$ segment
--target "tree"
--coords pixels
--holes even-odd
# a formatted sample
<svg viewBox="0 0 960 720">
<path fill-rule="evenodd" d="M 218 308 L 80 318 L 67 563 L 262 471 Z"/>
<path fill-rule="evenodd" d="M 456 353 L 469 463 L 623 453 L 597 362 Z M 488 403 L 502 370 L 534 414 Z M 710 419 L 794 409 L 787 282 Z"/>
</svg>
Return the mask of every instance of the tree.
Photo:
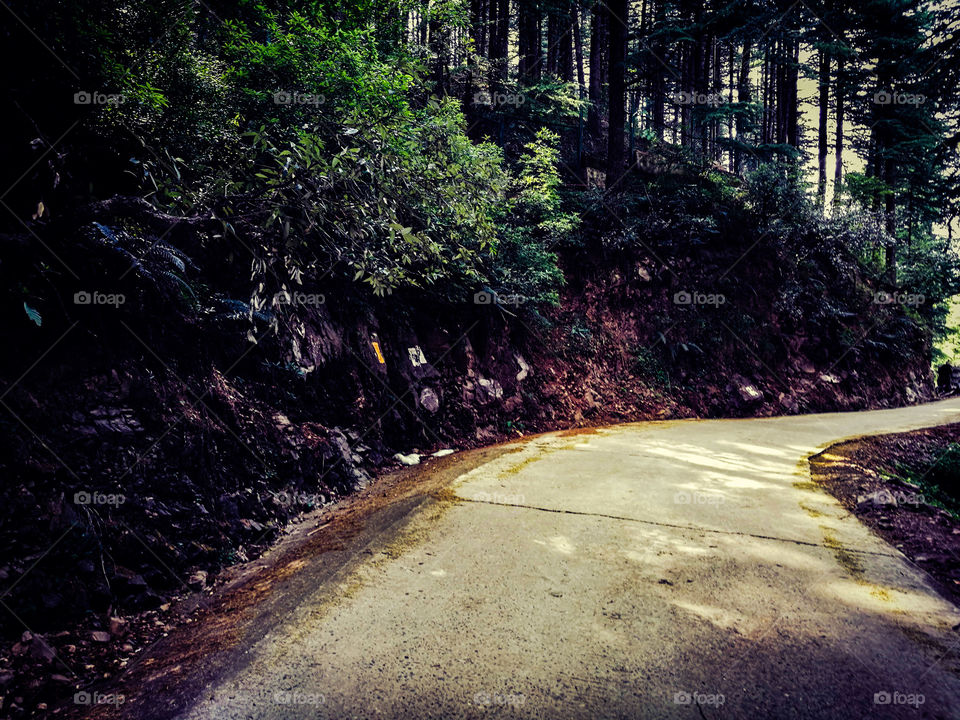
<svg viewBox="0 0 960 720">
<path fill-rule="evenodd" d="M 606 4 L 606 22 L 608 30 L 609 46 L 608 77 L 609 81 L 608 142 L 606 176 L 606 186 L 609 191 L 622 179 L 625 167 L 624 135 L 626 122 L 625 99 L 626 77 L 626 41 L 628 29 L 628 20 L 629 4 L 628 0 L 612 0 Z"/>
</svg>

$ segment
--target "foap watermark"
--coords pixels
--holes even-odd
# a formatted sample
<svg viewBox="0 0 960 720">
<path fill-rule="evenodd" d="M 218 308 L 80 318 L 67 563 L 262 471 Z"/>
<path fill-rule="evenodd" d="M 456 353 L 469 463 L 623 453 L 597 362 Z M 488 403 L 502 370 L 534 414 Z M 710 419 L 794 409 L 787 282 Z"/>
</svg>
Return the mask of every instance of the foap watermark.
<svg viewBox="0 0 960 720">
<path fill-rule="evenodd" d="M 525 101 L 525 96 L 520 93 L 494 92 L 479 91 L 474 94 L 473 99 L 473 104 L 491 107 L 505 106 L 521 107 Z"/>
<path fill-rule="evenodd" d="M 318 307 L 326 304 L 326 299 L 324 294 L 316 293 L 292 292 L 282 291 L 275 294 L 273 300 L 274 305 L 296 305 L 310 307 Z"/>
<path fill-rule="evenodd" d="M 273 700 L 275 704 L 288 706 L 297 705 L 320 705 L 325 704 L 326 700 L 325 695 L 321 693 L 304 692 L 296 691 L 276 691 L 273 696 Z"/>
<path fill-rule="evenodd" d="M 481 291 L 474 294 L 474 304 L 479 305 L 509 305 L 518 306 L 528 302 L 528 297 L 517 293 L 509 294 L 500 293 L 492 291 Z"/>
<path fill-rule="evenodd" d="M 275 495 L 275 499 L 282 505 L 287 506 L 299 506 L 303 505 L 312 506 L 318 506 L 324 504 L 325 498 L 322 494 L 314 493 L 291 492 L 281 491 Z"/>
<path fill-rule="evenodd" d="M 723 294 L 715 293 L 704 293 L 696 291 L 690 291 L 682 290 L 674 294 L 673 299 L 674 304 L 679 305 L 702 305 L 718 307 L 726 303 L 726 299 Z"/>
<path fill-rule="evenodd" d="M 74 694 L 73 700 L 75 705 L 112 705 L 119 706 L 125 702 L 125 697 L 123 694 L 80 691 Z"/>
<path fill-rule="evenodd" d="M 925 695 L 918 693 L 906 693 L 898 691 L 882 691 L 874 693 L 873 701 L 875 705 L 908 705 L 916 708 L 925 703 Z"/>
<path fill-rule="evenodd" d="M 117 106 L 127 101 L 123 94 L 115 93 L 111 94 L 97 91 L 79 91 L 74 94 L 73 99 L 74 104 L 81 105 L 110 105 Z"/>
<path fill-rule="evenodd" d="M 887 489 L 882 489 L 866 495 L 858 496 L 858 504 L 871 504 L 880 506 L 917 505 L 927 504 L 924 495 L 917 493 L 907 493 L 900 491 L 891 491 Z"/>
<path fill-rule="evenodd" d="M 715 107 L 728 101 L 728 100 L 722 93 L 706 93 L 686 91 L 677 91 L 668 96 L 673 103 L 681 105 L 706 105 Z"/>
<path fill-rule="evenodd" d="M 104 305 L 118 307 L 126 302 L 125 294 L 119 293 L 105 293 L 97 291 L 79 291 L 74 294 L 73 300 L 75 305 Z"/>
<path fill-rule="evenodd" d="M 719 706 L 724 704 L 725 700 L 725 695 L 718 693 L 708 693 L 680 691 L 673 694 L 673 702 L 677 705 L 691 705 L 693 704 L 705 706 Z"/>
<path fill-rule="evenodd" d="M 917 307 L 924 304 L 926 300 L 925 295 L 921 293 L 893 292 L 879 291 L 874 294 L 874 304 L 887 305 L 897 304 L 910 307 Z"/>
<path fill-rule="evenodd" d="M 511 504 L 518 505 L 525 504 L 525 496 L 521 494 L 488 493 L 483 491 L 473 494 L 473 500 L 477 502 L 481 502 L 499 504 Z"/>
<path fill-rule="evenodd" d="M 321 94 L 303 93 L 296 91 L 289 91 L 281 90 L 273 93 L 273 102 L 277 105 L 311 105 L 315 107 L 322 105 L 325 101 L 325 96 Z"/>
<path fill-rule="evenodd" d="M 473 703 L 478 706 L 489 707 L 494 706 L 520 708 L 525 704 L 526 700 L 525 695 L 518 693 L 507 693 L 479 691 L 473 697 Z"/>
<path fill-rule="evenodd" d="M 882 90 L 875 93 L 873 97 L 873 103 L 879 105 L 919 105 L 924 103 L 926 98 L 923 94 L 900 92 L 894 92 Z"/>
<path fill-rule="evenodd" d="M 97 505 L 118 506 L 126 503 L 126 497 L 122 494 L 111 494 L 94 491 L 95 492 L 83 491 L 74 492 L 73 502 L 77 505 Z"/>
<path fill-rule="evenodd" d="M 674 494 L 674 503 L 688 505 L 720 505 L 724 500 L 721 495 L 697 492 L 690 492 L 682 491 Z"/>
</svg>

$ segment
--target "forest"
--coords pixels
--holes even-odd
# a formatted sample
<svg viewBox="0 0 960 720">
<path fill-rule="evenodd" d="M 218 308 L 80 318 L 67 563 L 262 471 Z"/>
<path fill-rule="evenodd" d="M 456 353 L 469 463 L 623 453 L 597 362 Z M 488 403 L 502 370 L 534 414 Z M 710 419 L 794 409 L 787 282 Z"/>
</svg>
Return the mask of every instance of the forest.
<svg viewBox="0 0 960 720">
<path fill-rule="evenodd" d="M 548 430 L 651 419 L 773 416 L 906 405 L 936 397 L 934 367 L 957 361 L 960 186 L 960 6 L 950 0 L 517 0 L 6 0 L 0 3 L 0 66 L 8 121 L 0 153 L 0 266 L 4 352 L 0 364 L 0 632 L 0 715 L 37 716 L 135 659 L 177 593 L 203 590 L 221 569 L 258 556 L 295 518 L 364 489 L 383 468 L 415 464 L 439 450 L 480 446 Z M 110 618 L 128 618 L 136 629 L 125 642 Z"/>
</svg>

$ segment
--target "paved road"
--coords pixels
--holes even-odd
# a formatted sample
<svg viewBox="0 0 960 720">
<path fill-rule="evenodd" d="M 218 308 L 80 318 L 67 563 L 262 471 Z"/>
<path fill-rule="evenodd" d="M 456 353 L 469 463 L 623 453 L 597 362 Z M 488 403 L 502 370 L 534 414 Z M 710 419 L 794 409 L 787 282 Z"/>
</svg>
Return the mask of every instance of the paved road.
<svg viewBox="0 0 960 720">
<path fill-rule="evenodd" d="M 933 591 L 923 575 L 810 482 L 804 457 L 841 438 L 960 421 L 960 400 L 897 410 L 767 419 L 638 423 L 588 432 L 538 435 L 458 478 L 449 490 L 407 518 L 381 547 L 368 548 L 347 574 L 321 583 L 279 624 L 246 651 L 236 667 L 206 690 L 184 717 L 200 718 L 778 718 L 960 717 L 960 657 L 958 651 L 960 613 Z"/>
</svg>

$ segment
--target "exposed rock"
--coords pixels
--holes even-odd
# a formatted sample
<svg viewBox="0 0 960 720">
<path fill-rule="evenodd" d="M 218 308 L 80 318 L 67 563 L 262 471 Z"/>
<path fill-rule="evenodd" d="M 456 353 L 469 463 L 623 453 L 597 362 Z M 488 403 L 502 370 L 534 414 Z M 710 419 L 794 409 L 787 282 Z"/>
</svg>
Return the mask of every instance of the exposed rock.
<svg viewBox="0 0 960 720">
<path fill-rule="evenodd" d="M 398 453 L 393 456 L 394 460 L 405 466 L 411 466 L 418 465 L 421 460 L 421 456 L 417 453 L 406 454 Z"/>
<path fill-rule="evenodd" d="M 408 356 L 412 366 L 417 368 L 427 364 L 426 358 L 420 346 L 408 347 Z"/>
<path fill-rule="evenodd" d="M 453 449 L 442 449 L 433 453 L 431 457 L 439 458 L 447 456 L 452 454 L 456 451 Z"/>
<path fill-rule="evenodd" d="M 440 401 L 436 392 L 432 388 L 426 387 L 420 393 L 419 398 L 420 406 L 432 414 L 438 412 L 440 405 Z"/>
<path fill-rule="evenodd" d="M 103 631 L 91 631 L 91 639 L 96 642 L 101 643 L 106 643 L 111 641 L 111 637 L 110 633 Z"/>
<path fill-rule="evenodd" d="M 516 375 L 516 381 L 521 382 L 527 378 L 531 371 L 531 368 L 522 355 L 518 354 L 514 356 L 520 370 Z"/>
<path fill-rule="evenodd" d="M 499 382 L 494 379 L 489 379 L 479 376 L 477 381 L 476 400 L 482 405 L 488 404 L 493 401 L 502 399 L 503 395 L 503 389 Z"/>
<path fill-rule="evenodd" d="M 512 413 L 522 406 L 523 402 L 521 397 L 518 395 L 513 395 L 505 400 L 503 406 L 504 413 Z"/>
<path fill-rule="evenodd" d="M 489 425 L 476 429 L 475 434 L 476 439 L 481 442 L 489 442 L 495 440 L 497 437 L 497 433 L 495 427 L 490 425 Z"/>
<path fill-rule="evenodd" d="M 798 402 L 794 396 L 780 393 L 778 400 L 782 408 L 788 412 L 793 413 L 799 413 L 799 406 Z"/>
<path fill-rule="evenodd" d="M 123 637 L 128 631 L 128 624 L 126 620 L 118 617 L 110 617 L 110 634 L 117 637 Z"/>
<path fill-rule="evenodd" d="M 343 432 L 337 428 L 333 428 L 330 432 L 330 437 L 343 461 L 346 474 L 352 478 L 355 488 L 360 489 L 365 487 L 370 483 L 371 479 L 368 473 L 364 469 L 359 466 L 362 460 L 360 456 L 352 450 Z"/>
<path fill-rule="evenodd" d="M 192 590 L 199 591 L 204 589 L 207 585 L 208 575 L 207 571 L 203 570 L 197 570 L 192 573 L 187 580 L 187 584 Z"/>
</svg>

